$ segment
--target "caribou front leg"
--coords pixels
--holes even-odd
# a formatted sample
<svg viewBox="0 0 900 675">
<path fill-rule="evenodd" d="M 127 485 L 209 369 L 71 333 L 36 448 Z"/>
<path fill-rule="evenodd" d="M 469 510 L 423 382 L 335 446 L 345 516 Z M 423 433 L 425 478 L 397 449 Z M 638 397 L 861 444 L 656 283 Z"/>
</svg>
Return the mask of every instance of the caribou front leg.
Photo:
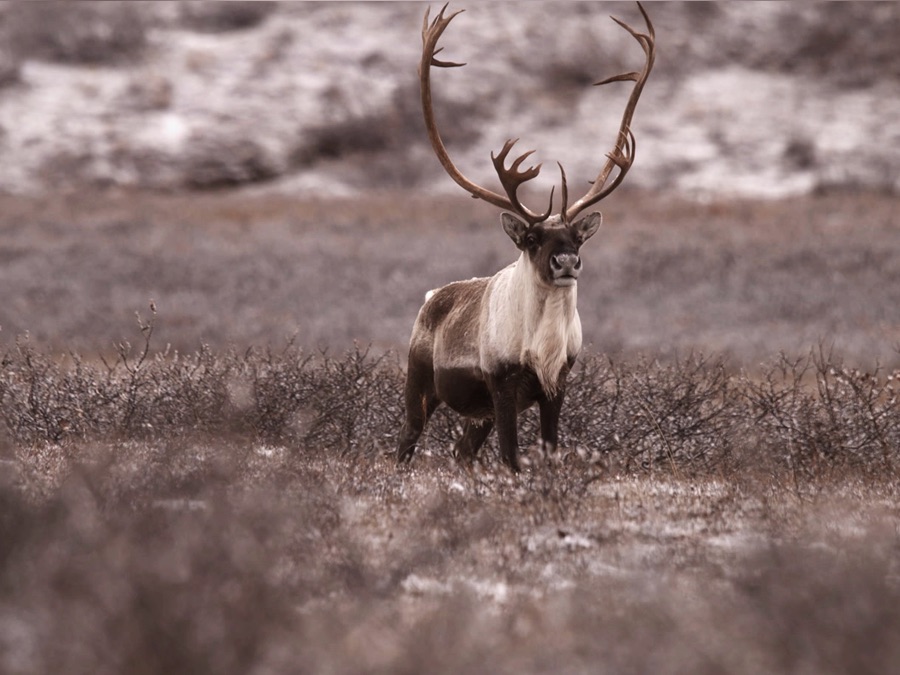
<svg viewBox="0 0 900 675">
<path fill-rule="evenodd" d="M 503 369 L 500 373 L 489 378 L 489 387 L 492 393 L 495 414 L 494 423 L 497 430 L 501 458 L 514 473 L 518 473 L 520 469 L 518 458 L 517 413 L 517 395 L 521 377 L 521 367 L 510 366 Z"/>
<path fill-rule="evenodd" d="M 555 452 L 558 446 L 559 420 L 566 391 L 566 379 L 574 361 L 574 357 L 570 357 L 568 364 L 563 369 L 559 375 L 557 389 L 551 396 L 542 391 L 538 401 L 540 413 L 540 419 L 542 450 L 546 457 Z"/>
<path fill-rule="evenodd" d="M 552 396 L 542 395 L 539 401 L 541 436 L 541 448 L 545 456 L 549 456 L 555 453 L 558 445 L 559 421 L 565 393 L 564 385 Z"/>
</svg>

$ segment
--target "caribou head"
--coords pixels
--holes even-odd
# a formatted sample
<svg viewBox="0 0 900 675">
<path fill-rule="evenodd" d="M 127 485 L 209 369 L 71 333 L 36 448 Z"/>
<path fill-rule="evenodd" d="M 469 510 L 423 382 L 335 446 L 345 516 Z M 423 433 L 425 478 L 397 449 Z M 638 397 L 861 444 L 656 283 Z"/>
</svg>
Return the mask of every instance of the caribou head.
<svg viewBox="0 0 900 675">
<path fill-rule="evenodd" d="M 533 150 L 508 160 L 516 140 L 509 140 L 491 158 L 503 193 L 477 185 L 462 174 L 450 158 L 437 127 L 432 104 L 431 67 L 450 68 L 466 65 L 437 59 L 439 40 L 450 23 L 462 10 L 445 16 L 446 4 L 431 22 L 426 10 L 422 31 L 423 49 L 419 69 L 422 108 L 429 140 L 447 174 L 472 196 L 501 208 L 501 226 L 520 251 L 518 260 L 492 277 L 453 283 L 431 292 L 420 310 L 411 336 L 405 399 L 407 417 L 399 439 L 398 461 L 409 461 L 427 421 L 438 405 L 443 402 L 467 418 L 464 431 L 454 450 L 459 459 L 469 465 L 495 425 L 502 458 L 513 471 L 518 471 L 517 414 L 537 402 L 540 408 L 542 444 L 546 452 L 555 450 L 558 439 L 558 421 L 565 390 L 565 379 L 581 347 L 581 326 L 576 307 L 576 283 L 582 268 L 579 247 L 599 229 L 602 216 L 596 212 L 578 216 L 617 189 L 634 162 L 636 145 L 631 126 L 633 114 L 655 59 L 655 29 L 641 4 L 637 3 L 648 30 L 643 34 L 614 18 L 641 45 L 646 58 L 641 70 L 620 74 L 596 83 L 634 82 L 614 144 L 587 192 L 570 205 L 565 171 L 560 163 L 560 210 L 553 214 L 554 192 L 552 188 L 546 210 L 539 212 L 526 207 L 518 196 L 520 186 L 538 176 L 542 165 L 523 167 Z"/>
</svg>

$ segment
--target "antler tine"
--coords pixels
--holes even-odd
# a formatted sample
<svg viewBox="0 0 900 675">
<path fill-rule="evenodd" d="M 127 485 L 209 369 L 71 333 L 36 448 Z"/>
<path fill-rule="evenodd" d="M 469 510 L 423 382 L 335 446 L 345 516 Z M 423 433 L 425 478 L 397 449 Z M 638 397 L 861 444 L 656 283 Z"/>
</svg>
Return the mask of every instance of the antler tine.
<svg viewBox="0 0 900 675">
<path fill-rule="evenodd" d="M 568 194 L 567 179 L 565 171 L 561 163 L 557 161 L 561 175 L 561 206 L 560 213 L 565 214 L 567 210 L 568 200 Z"/>
<path fill-rule="evenodd" d="M 552 211 L 553 192 L 551 190 L 550 205 L 546 214 L 535 214 L 520 203 L 516 195 L 518 187 L 523 183 L 536 177 L 541 169 L 540 165 L 520 171 L 519 167 L 533 151 L 527 152 L 516 159 L 509 169 L 505 168 L 505 161 L 515 141 L 508 141 L 497 156 L 490 155 L 507 197 L 477 185 L 462 174 L 451 160 L 438 130 L 433 111 L 430 76 L 430 66 L 449 68 L 462 66 L 466 64 L 439 60 L 434 56 L 443 50 L 436 47 L 439 39 L 454 17 L 464 10 L 459 10 L 445 17 L 446 3 L 429 24 L 430 9 L 426 10 L 422 29 L 423 51 L 419 66 L 422 107 L 426 129 L 434 151 L 445 170 L 454 181 L 473 196 L 504 209 L 516 212 L 532 225 L 547 219 Z"/>
<path fill-rule="evenodd" d="M 635 71 L 616 75 L 596 83 L 597 86 L 613 82 L 630 81 L 636 82 L 624 110 L 615 146 L 611 152 L 607 153 L 607 161 L 586 194 L 563 213 L 567 222 L 571 222 L 578 213 L 606 197 L 619 186 L 634 162 L 636 143 L 631 127 L 632 118 L 647 79 L 655 62 L 655 30 L 643 6 L 638 2 L 638 7 L 647 26 L 647 33 L 640 33 L 619 19 L 611 17 L 615 22 L 626 30 L 641 46 L 646 56 L 644 68 L 639 72 Z M 611 185 L 604 187 L 610 175 L 616 167 L 620 170 Z"/>
<path fill-rule="evenodd" d="M 618 173 L 611 184 L 602 189 L 597 195 L 593 203 L 601 200 L 617 188 L 624 178 L 633 163 L 636 149 L 636 139 L 629 128 L 624 132 L 620 132 L 620 135 L 624 137 L 621 142 L 621 146 L 617 144 L 613 150 L 605 155 L 612 163 L 612 164 L 620 169 Z M 591 181 L 592 186 L 595 181 Z"/>
<path fill-rule="evenodd" d="M 451 160 L 438 130 L 434 115 L 430 79 L 430 70 L 432 65 L 440 67 L 460 67 L 464 64 L 438 60 L 434 57 L 441 49 L 436 49 L 438 41 L 449 24 L 462 10 L 453 13 L 448 16 L 443 15 L 449 3 L 444 5 L 434 20 L 429 23 L 430 8 L 426 9 L 422 31 L 423 49 L 418 71 L 420 80 L 421 100 L 426 130 L 435 153 L 442 166 L 451 178 L 474 197 L 482 199 L 500 208 L 514 210 L 513 205 L 502 195 L 486 189 L 472 182 L 459 171 Z"/>
<path fill-rule="evenodd" d="M 441 9 L 433 22 L 429 25 L 430 6 L 426 8 L 426 12 L 424 16 L 422 32 L 423 44 L 423 51 L 427 51 L 430 44 L 430 64 L 439 67 L 463 67 L 466 63 L 460 63 L 441 61 L 433 57 L 444 49 L 442 48 L 435 49 L 437 42 L 454 17 L 464 12 L 466 10 L 458 10 L 445 18 L 444 13 L 450 3 L 448 1 Z"/>
<path fill-rule="evenodd" d="M 532 224 L 546 220 L 552 211 L 553 190 L 551 188 L 550 206 L 545 214 L 536 214 L 523 205 L 518 198 L 517 191 L 520 185 L 538 176 L 543 164 L 529 167 L 523 171 L 518 170 L 523 162 L 535 152 L 530 150 L 517 157 L 507 169 L 505 165 L 510 151 L 518 139 L 508 139 L 497 155 L 491 154 L 491 158 L 502 185 L 513 207 L 527 221 Z"/>
</svg>

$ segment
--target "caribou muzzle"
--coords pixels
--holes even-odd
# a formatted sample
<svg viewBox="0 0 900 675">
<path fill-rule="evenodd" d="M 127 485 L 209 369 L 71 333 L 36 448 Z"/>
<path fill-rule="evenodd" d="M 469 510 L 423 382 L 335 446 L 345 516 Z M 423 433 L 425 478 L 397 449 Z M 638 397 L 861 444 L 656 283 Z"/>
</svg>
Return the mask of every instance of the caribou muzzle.
<svg viewBox="0 0 900 675">
<path fill-rule="evenodd" d="M 570 286 L 575 284 L 582 268 L 582 263 L 579 255 L 574 253 L 561 253 L 551 256 L 550 261 L 550 267 L 553 281 L 555 286 Z"/>
</svg>

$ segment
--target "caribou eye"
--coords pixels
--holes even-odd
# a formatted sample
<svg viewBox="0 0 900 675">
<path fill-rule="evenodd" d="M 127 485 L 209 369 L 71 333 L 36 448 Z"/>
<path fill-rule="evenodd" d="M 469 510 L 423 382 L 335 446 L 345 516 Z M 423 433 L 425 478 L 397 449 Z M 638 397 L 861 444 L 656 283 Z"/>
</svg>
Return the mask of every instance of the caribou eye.
<svg viewBox="0 0 900 675">
<path fill-rule="evenodd" d="M 525 238 L 525 244 L 527 248 L 535 248 L 538 244 L 538 239 L 537 235 L 533 233 L 528 233 Z"/>
</svg>

